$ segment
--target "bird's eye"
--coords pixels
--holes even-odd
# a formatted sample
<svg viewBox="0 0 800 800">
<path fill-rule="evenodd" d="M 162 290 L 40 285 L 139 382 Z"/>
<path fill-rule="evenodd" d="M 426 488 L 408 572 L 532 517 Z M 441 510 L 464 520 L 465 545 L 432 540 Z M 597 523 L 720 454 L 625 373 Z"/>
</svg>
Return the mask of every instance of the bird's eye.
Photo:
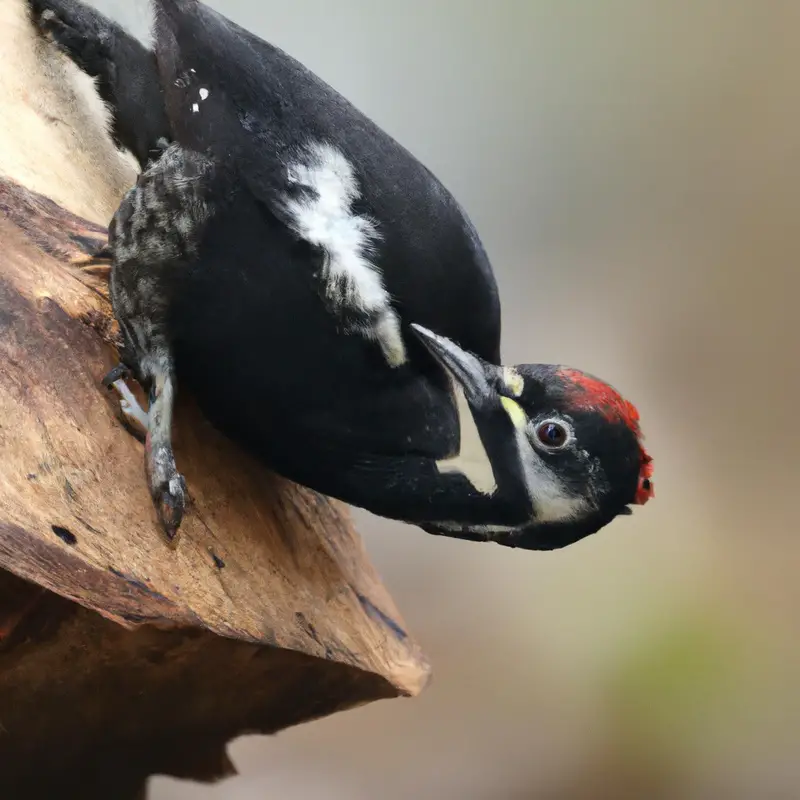
<svg viewBox="0 0 800 800">
<path fill-rule="evenodd" d="M 563 448 L 567 443 L 569 439 L 569 432 L 563 424 L 553 421 L 545 421 L 538 426 L 536 430 L 536 436 L 539 443 L 546 448 L 552 450 L 557 450 Z"/>
</svg>

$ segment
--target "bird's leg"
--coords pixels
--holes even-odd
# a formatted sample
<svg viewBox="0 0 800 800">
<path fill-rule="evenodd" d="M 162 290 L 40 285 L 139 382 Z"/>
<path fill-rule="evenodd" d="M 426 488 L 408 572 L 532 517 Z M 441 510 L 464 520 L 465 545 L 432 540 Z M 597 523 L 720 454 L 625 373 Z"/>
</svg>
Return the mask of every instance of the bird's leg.
<svg viewBox="0 0 800 800">
<path fill-rule="evenodd" d="M 201 155 L 169 144 L 159 159 L 142 172 L 135 186 L 125 196 L 109 225 L 109 240 L 114 256 L 110 294 L 116 320 L 119 324 L 125 363 L 130 365 L 139 383 L 150 392 L 145 445 L 145 468 L 149 489 L 162 526 L 170 541 L 174 540 L 183 516 L 187 500 L 186 483 L 177 470 L 171 442 L 172 415 L 176 388 L 169 316 L 176 276 L 183 273 L 187 259 L 196 258 L 196 248 L 213 210 L 206 201 L 214 164 Z M 129 415 L 137 415 L 137 409 L 120 388 L 125 403 L 122 410 Z M 117 374 L 107 382 L 111 385 L 122 376 Z"/>
<path fill-rule="evenodd" d="M 103 379 L 103 384 L 108 388 L 114 388 L 121 396 L 120 407 L 131 427 L 142 431 L 145 447 L 145 471 L 150 492 L 162 527 L 170 542 L 174 541 L 185 511 L 187 492 L 184 478 L 177 470 L 172 444 L 171 433 L 175 391 L 175 382 L 171 356 L 159 337 L 157 343 L 149 342 L 153 354 L 145 356 L 141 361 L 140 370 L 146 383 L 150 386 L 148 412 L 144 411 L 125 380 L 131 374 L 127 366 L 120 364 L 113 368 Z"/>
<path fill-rule="evenodd" d="M 178 472 L 173 451 L 171 431 L 175 392 L 175 382 L 171 357 L 161 354 L 149 360 L 145 367 L 151 381 L 149 410 L 147 416 L 147 433 L 145 443 L 145 470 L 151 495 L 162 526 L 170 541 L 174 540 L 185 510 L 187 490 L 184 478 Z"/>
</svg>

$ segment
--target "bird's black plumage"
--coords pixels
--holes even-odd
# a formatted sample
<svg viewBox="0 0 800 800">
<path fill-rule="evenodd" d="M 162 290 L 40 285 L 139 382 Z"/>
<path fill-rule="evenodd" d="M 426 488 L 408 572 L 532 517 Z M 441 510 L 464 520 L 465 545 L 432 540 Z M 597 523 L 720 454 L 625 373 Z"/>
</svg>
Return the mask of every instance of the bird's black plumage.
<svg viewBox="0 0 800 800">
<path fill-rule="evenodd" d="M 30 0 L 42 28 L 109 90 L 119 142 L 135 142 L 143 171 L 109 226 L 113 253 L 112 296 L 131 367 L 152 392 L 147 466 L 151 490 L 167 527 L 179 523 L 186 492 L 172 456 L 169 431 L 175 386 L 190 389 L 213 424 L 287 477 L 381 515 L 416 523 L 430 532 L 542 549 L 562 546 L 594 532 L 635 501 L 644 456 L 630 418 L 571 408 L 570 393 L 547 392 L 570 381 L 560 372 L 525 365 L 510 371 L 500 366 L 500 306 L 496 281 L 480 239 L 464 210 L 430 170 L 331 87 L 292 58 L 196 0 L 155 0 L 154 53 L 135 43 L 112 44 L 125 34 L 74 0 Z M 549 415 L 572 434 L 567 447 L 555 450 L 536 438 L 536 426 Z M 470 428 L 486 476 L 460 462 Z M 129 95 L 114 80 L 132 71 L 149 85 Z M 93 49 L 80 40 L 109 40 L 101 49 L 125 61 L 86 58 Z M 123 123 L 139 116 L 143 124 L 135 135 Z"/>
<path fill-rule="evenodd" d="M 431 328 L 494 363 L 500 362 L 500 306 L 495 278 L 477 233 L 461 206 L 436 177 L 409 152 L 325 82 L 280 49 L 264 41 L 203 4 L 185 0 L 156 2 L 155 49 L 172 137 L 186 148 L 209 154 L 218 163 L 235 164 L 237 177 L 267 214 L 279 214 L 280 197 L 287 191 L 286 165 L 299 157 L 309 142 L 327 142 L 335 146 L 354 167 L 360 193 L 355 209 L 377 220 L 382 241 L 374 258 L 400 316 Z M 197 104 L 199 88 L 208 90 L 207 98 Z M 447 303 L 442 303 L 442 292 L 447 291 Z M 273 235 L 287 235 L 278 227 Z"/>
</svg>

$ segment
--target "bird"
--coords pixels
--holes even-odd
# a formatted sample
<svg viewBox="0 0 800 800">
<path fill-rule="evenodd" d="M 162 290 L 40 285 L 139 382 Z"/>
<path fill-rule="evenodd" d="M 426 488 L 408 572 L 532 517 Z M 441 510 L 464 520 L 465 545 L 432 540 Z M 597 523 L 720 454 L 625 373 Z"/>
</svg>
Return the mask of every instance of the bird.
<svg viewBox="0 0 800 800">
<path fill-rule="evenodd" d="M 146 412 L 128 391 L 123 408 L 146 429 L 145 463 L 148 485 L 163 531 L 172 540 L 186 514 L 188 490 L 172 449 L 171 430 L 176 391 L 188 391 L 214 427 L 276 473 L 324 495 L 439 536 L 538 551 L 561 549 L 584 539 L 654 496 L 653 461 L 645 448 L 638 409 L 611 385 L 590 373 L 560 364 L 501 364 L 501 308 L 497 280 L 479 234 L 464 208 L 429 168 L 354 105 L 299 61 L 198 0 L 151 0 L 154 16 L 152 49 L 79 0 L 27 0 L 37 30 L 97 81 L 98 90 L 111 111 L 111 135 L 140 162 L 141 171 L 109 223 L 110 295 L 121 334 L 120 365 L 107 380 L 118 388 L 133 376 L 149 393 Z"/>
</svg>

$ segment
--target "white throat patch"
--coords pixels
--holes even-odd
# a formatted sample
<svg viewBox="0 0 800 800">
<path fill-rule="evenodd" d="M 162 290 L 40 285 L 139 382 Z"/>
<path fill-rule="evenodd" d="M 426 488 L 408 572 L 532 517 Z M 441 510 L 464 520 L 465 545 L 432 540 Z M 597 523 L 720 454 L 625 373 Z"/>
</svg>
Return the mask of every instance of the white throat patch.
<svg viewBox="0 0 800 800">
<path fill-rule="evenodd" d="M 491 495 L 497 490 L 497 484 L 492 464 L 482 442 L 470 407 L 461 386 L 451 378 L 459 424 L 459 451 L 457 455 L 437 462 L 437 467 L 440 473 L 461 473 L 481 495 Z"/>
</svg>

